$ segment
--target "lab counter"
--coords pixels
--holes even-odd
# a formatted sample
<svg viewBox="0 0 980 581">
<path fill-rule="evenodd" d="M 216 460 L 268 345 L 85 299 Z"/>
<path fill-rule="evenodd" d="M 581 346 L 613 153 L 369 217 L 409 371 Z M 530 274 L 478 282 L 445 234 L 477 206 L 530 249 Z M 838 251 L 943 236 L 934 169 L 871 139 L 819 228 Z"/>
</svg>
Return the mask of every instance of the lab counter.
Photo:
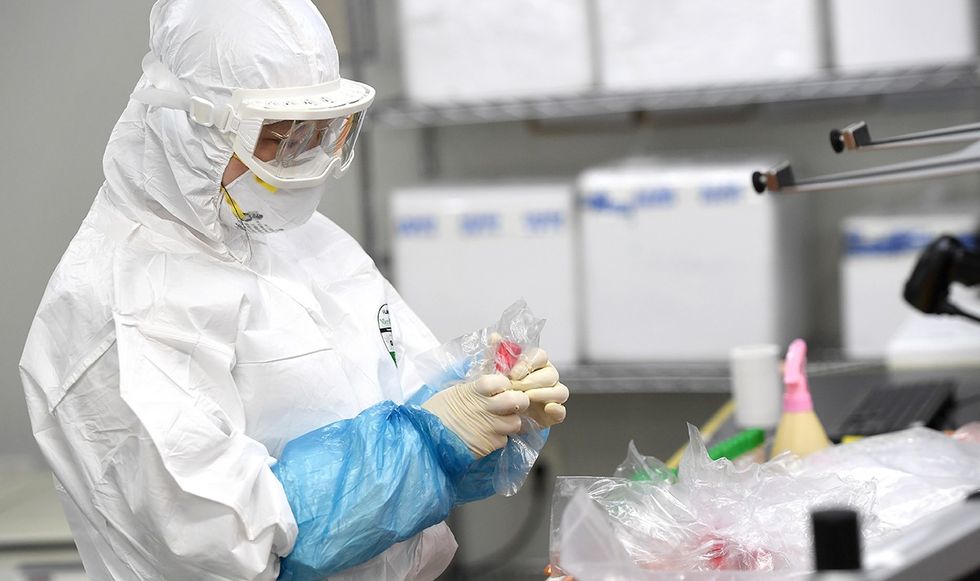
<svg viewBox="0 0 980 581">
<path fill-rule="evenodd" d="M 980 578 L 980 490 L 964 502 L 949 507 L 919 521 L 908 529 L 882 540 L 873 551 L 865 554 L 865 571 L 853 574 L 813 575 L 814 579 L 882 581 L 907 581 L 936 580 L 965 581 Z M 889 370 L 880 365 L 868 364 L 824 365 L 820 373 L 810 373 L 810 388 L 816 412 L 830 432 L 839 432 L 841 425 L 872 389 L 898 390 L 909 386 L 938 384 L 950 381 L 954 386 L 952 402 L 938 418 L 940 428 L 952 428 L 980 420 L 980 368 L 956 369 Z M 683 386 L 683 392 L 719 392 L 728 386 L 727 374 L 716 366 L 702 366 L 699 373 L 675 374 L 681 379 L 659 380 L 664 391 L 672 391 L 669 387 Z M 734 423 L 733 402 L 728 401 L 700 428 L 708 443 L 721 441 L 740 432 L 742 428 Z M 641 381 L 621 378 L 618 391 L 636 391 Z M 566 383 L 581 379 L 589 373 L 575 373 Z"/>
<path fill-rule="evenodd" d="M 980 496 L 975 495 L 962 503 L 952 506 L 923 519 L 908 530 L 888 538 L 873 551 L 864 555 L 864 570 L 852 572 L 837 571 L 817 573 L 802 578 L 818 581 L 973 581 L 980 578 Z M 719 572 L 709 577 L 713 581 L 743 581 L 747 579 L 744 572 Z M 553 577 L 548 581 L 568 581 L 569 577 Z M 644 581 L 644 579 L 629 580 L 622 581 Z M 771 579 L 778 579 L 774 573 Z"/>
<path fill-rule="evenodd" d="M 873 553 L 866 555 L 865 562 L 868 571 L 852 578 L 872 581 L 921 581 L 927 579 L 936 581 L 980 579 L 980 490 L 967 500 L 921 520 L 908 530 L 892 536 Z M 900 390 L 904 386 L 949 382 L 955 385 L 951 406 L 941 420 L 944 428 L 952 428 L 980 420 L 980 368 L 899 370 L 890 370 L 882 367 L 814 377 L 809 381 L 815 410 L 829 431 L 839 431 L 838 427 L 855 408 L 868 391 L 875 388 Z M 726 419 L 713 437 L 717 440 L 736 434 L 739 430 L 730 414 L 726 414 Z"/>
<path fill-rule="evenodd" d="M 908 530 L 893 536 L 865 557 L 865 565 L 868 570 L 864 578 L 870 581 L 919 581 L 927 579 L 934 580 L 967 581 L 980 579 L 980 490 L 964 502 L 947 508 L 918 522 Z"/>
</svg>

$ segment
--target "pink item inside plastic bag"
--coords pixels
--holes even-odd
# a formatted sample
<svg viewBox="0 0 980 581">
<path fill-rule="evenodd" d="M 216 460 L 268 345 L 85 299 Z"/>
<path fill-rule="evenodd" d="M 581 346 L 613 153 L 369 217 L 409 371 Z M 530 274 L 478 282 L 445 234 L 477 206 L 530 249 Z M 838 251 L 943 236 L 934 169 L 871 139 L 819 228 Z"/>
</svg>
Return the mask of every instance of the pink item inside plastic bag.
<svg viewBox="0 0 980 581">
<path fill-rule="evenodd" d="M 545 321 L 535 317 L 524 301 L 520 300 L 506 309 L 495 324 L 456 338 L 416 357 L 415 363 L 420 375 L 428 387 L 435 390 L 445 389 L 462 381 L 471 381 L 482 375 L 494 373 L 508 374 L 524 353 L 528 353 L 539 346 L 540 335 Z M 522 417 L 522 428 L 520 432 L 509 437 L 507 445 L 498 456 L 497 467 L 493 475 L 494 489 L 500 495 L 511 496 L 519 491 L 545 442 L 547 431 L 539 426 L 530 417 Z"/>
<path fill-rule="evenodd" d="M 519 359 L 523 351 L 522 347 L 516 342 L 504 339 L 498 346 L 495 357 L 495 368 L 498 373 L 508 374 Z"/>
</svg>

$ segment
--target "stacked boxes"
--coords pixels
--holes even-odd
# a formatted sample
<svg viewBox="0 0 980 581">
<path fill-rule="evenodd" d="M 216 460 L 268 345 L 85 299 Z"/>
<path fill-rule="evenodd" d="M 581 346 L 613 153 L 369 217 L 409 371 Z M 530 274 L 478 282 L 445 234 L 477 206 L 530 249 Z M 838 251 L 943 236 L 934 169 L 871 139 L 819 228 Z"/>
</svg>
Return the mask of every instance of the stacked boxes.
<svg viewBox="0 0 980 581">
<path fill-rule="evenodd" d="M 401 43 L 406 92 L 413 101 L 430 104 L 562 95 L 590 90 L 594 85 L 587 0 L 400 0 Z"/>
<path fill-rule="evenodd" d="M 820 23 L 816 0 L 608 0 L 597 0 L 599 20 L 598 37 L 602 88 L 612 91 L 659 90 L 695 86 L 794 79 L 817 74 L 823 65 Z"/>
<path fill-rule="evenodd" d="M 443 341 L 494 323 L 505 308 L 519 298 L 524 298 L 536 316 L 548 319 L 542 335 L 542 345 L 556 362 L 574 362 L 578 357 L 576 286 L 573 242 L 573 193 L 571 184 L 529 184 L 446 186 L 427 186 L 398 190 L 393 194 L 394 248 L 394 279 L 403 297 Z"/>
<path fill-rule="evenodd" d="M 401 47 L 407 96 L 416 102 L 430 104 L 569 95 L 597 89 L 608 92 L 658 91 L 720 85 L 785 81 L 817 76 L 829 65 L 846 71 L 971 63 L 976 59 L 974 8 L 970 0 L 831 0 L 825 15 L 820 0 L 485 0 L 400 0 Z"/>
<path fill-rule="evenodd" d="M 398 190 L 393 198 L 395 280 L 404 297 L 443 340 L 489 324 L 516 298 L 524 297 L 536 314 L 549 319 L 541 342 L 556 361 L 724 360 L 733 346 L 769 342 L 784 344 L 802 331 L 805 302 L 801 258 L 803 224 L 798 199 L 756 195 L 750 188 L 750 172 L 767 163 L 686 165 L 635 162 L 587 171 L 579 180 L 579 230 L 574 231 L 573 186 L 557 184 L 427 186 Z"/>
<path fill-rule="evenodd" d="M 850 70 L 951 64 L 973 62 L 976 57 L 975 24 L 973 16 L 973 3 L 968 0 L 934 0 L 927 2 L 916 0 L 831 0 L 831 15 L 835 65 L 840 68 Z"/>
<path fill-rule="evenodd" d="M 804 287 L 800 254 L 803 237 L 798 199 L 756 195 L 750 186 L 751 169 L 767 165 L 763 163 L 721 166 L 644 163 L 590 170 L 581 177 L 579 188 L 582 197 L 581 244 L 583 255 L 585 356 L 599 361 L 725 359 L 733 346 L 757 343 L 781 343 L 801 332 Z"/>
</svg>

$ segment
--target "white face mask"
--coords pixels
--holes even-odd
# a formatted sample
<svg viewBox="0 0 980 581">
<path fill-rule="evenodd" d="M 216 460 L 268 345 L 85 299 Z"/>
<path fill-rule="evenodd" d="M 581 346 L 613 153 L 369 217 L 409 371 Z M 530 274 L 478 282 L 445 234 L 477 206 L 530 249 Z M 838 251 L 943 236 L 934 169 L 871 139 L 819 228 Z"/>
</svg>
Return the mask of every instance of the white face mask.
<svg viewBox="0 0 980 581">
<path fill-rule="evenodd" d="M 313 215 L 326 189 L 326 183 L 311 188 L 291 189 L 278 189 L 262 181 L 249 170 L 225 187 L 223 199 L 219 213 L 221 222 L 231 227 L 251 233 L 262 234 L 277 232 L 294 228 L 306 223 Z"/>
</svg>

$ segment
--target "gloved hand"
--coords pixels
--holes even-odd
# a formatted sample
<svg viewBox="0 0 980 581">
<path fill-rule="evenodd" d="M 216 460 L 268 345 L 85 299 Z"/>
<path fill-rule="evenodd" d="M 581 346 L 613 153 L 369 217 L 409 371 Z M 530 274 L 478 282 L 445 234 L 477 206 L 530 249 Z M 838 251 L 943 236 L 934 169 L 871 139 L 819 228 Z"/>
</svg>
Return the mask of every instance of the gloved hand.
<svg viewBox="0 0 980 581">
<path fill-rule="evenodd" d="M 458 436 L 479 459 L 506 445 L 508 436 L 519 432 L 521 428 L 520 414 L 526 410 L 530 404 L 529 396 L 521 391 L 511 391 L 511 380 L 502 375 L 495 374 L 482 376 L 471 382 L 458 384 L 435 394 L 420 406 L 439 418 L 443 424 Z"/>
<path fill-rule="evenodd" d="M 511 389 L 526 393 L 531 403 L 526 414 L 542 427 L 547 428 L 564 421 L 567 412 L 563 404 L 569 399 L 569 389 L 559 382 L 558 370 L 550 363 L 547 353 L 541 349 L 534 349 L 521 357 L 511 370 L 509 377 L 511 381 Z"/>
</svg>

